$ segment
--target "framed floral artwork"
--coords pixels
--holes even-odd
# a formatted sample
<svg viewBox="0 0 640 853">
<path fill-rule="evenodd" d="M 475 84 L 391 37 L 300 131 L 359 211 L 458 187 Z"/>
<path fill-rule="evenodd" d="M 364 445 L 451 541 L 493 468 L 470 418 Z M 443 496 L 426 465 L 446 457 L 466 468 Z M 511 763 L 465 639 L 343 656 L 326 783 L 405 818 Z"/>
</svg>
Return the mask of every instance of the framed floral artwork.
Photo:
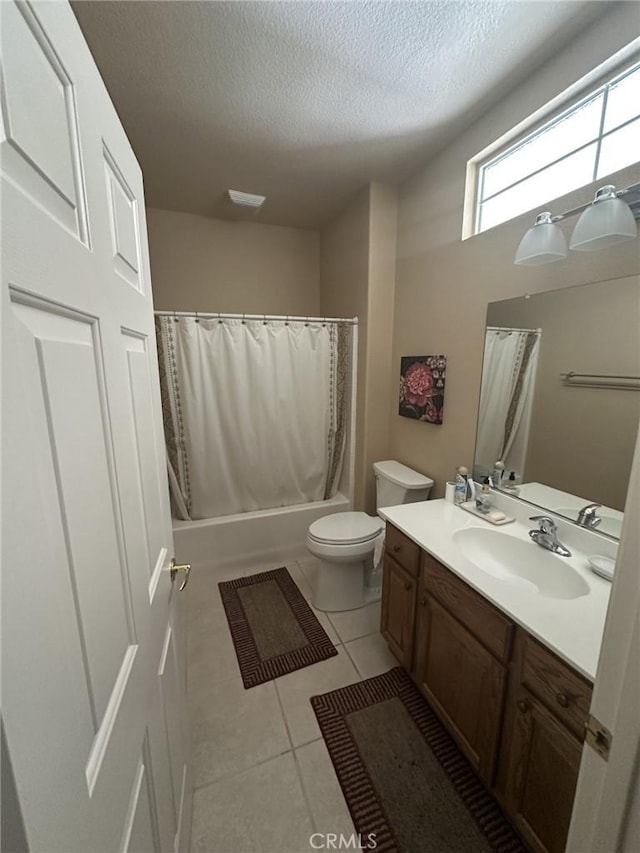
<svg viewBox="0 0 640 853">
<path fill-rule="evenodd" d="M 411 356 L 401 357 L 401 367 L 399 405 L 399 415 L 410 418 L 434 424 L 442 424 L 444 399 L 446 366 L 446 355 L 434 355 L 432 356 Z"/>
</svg>

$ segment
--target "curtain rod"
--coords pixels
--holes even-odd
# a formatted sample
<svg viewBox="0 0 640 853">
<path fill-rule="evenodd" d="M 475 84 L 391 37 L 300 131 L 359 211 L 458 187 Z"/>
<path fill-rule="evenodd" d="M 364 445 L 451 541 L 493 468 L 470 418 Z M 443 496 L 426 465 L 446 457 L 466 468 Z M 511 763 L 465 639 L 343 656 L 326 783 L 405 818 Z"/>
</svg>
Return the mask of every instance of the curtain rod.
<svg viewBox="0 0 640 853">
<path fill-rule="evenodd" d="M 223 313 L 213 313 L 194 311 L 190 312 L 174 311 L 154 311 L 154 316 L 178 317 L 193 317 L 197 319 L 228 319 L 251 320 L 295 322 L 322 322 L 341 323 L 353 325 L 358 325 L 358 318 L 338 318 L 284 315 Z"/>
<path fill-rule="evenodd" d="M 541 328 L 535 329 L 517 328 L 511 327 L 491 326 L 487 326 L 486 329 L 488 331 L 500 331 L 534 333 L 539 335 L 543 332 Z"/>
</svg>

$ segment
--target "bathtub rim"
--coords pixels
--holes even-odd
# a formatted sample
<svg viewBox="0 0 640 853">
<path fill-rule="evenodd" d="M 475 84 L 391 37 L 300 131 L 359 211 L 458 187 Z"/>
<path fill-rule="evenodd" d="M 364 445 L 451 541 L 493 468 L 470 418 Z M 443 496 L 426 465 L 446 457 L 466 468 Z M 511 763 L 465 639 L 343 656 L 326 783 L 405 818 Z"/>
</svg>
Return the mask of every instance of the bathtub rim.
<svg viewBox="0 0 640 853">
<path fill-rule="evenodd" d="M 333 513 L 351 510 L 351 501 L 343 494 L 338 492 L 331 499 L 219 517 L 188 521 L 172 519 L 172 526 L 175 549 L 181 560 L 187 560 L 195 567 L 206 566 L 217 570 L 255 566 L 259 569 L 262 564 L 281 563 L 313 558 L 306 546 L 306 539 L 309 526 L 317 519 Z M 238 547 L 238 543 L 242 543 L 242 551 Z"/>
</svg>

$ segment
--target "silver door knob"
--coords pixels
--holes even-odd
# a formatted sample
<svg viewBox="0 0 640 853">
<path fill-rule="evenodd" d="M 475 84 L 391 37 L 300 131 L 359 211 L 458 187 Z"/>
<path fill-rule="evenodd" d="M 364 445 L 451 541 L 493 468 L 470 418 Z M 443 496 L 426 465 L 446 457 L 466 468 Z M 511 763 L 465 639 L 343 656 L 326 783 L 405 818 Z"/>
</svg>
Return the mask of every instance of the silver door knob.
<svg viewBox="0 0 640 853">
<path fill-rule="evenodd" d="M 183 573 L 184 576 L 178 590 L 180 591 L 184 590 L 188 582 L 191 569 L 191 564 L 177 564 L 174 557 L 170 562 L 170 574 L 171 582 L 174 582 L 178 573 Z"/>
</svg>

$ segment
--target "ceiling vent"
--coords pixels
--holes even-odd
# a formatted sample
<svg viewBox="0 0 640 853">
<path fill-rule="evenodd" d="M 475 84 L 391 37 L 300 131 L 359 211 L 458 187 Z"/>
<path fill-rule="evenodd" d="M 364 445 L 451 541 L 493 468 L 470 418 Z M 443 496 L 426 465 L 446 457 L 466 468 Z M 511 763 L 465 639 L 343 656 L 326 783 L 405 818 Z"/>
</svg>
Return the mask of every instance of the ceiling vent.
<svg viewBox="0 0 640 853">
<path fill-rule="evenodd" d="M 265 196 L 257 195 L 230 189 L 226 191 L 226 207 L 231 216 L 235 218 L 250 218 L 254 216 L 261 210 L 266 198 Z"/>
</svg>

